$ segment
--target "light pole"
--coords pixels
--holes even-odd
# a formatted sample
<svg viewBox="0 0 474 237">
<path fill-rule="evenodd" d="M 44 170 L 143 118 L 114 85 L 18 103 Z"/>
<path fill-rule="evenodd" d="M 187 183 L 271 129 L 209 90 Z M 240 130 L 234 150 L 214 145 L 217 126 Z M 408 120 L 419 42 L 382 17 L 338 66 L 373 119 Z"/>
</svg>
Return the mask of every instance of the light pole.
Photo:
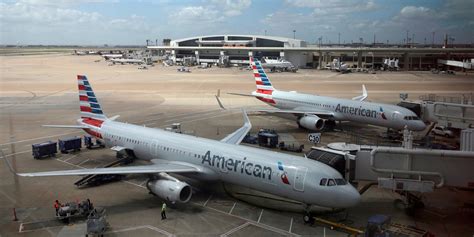
<svg viewBox="0 0 474 237">
<path fill-rule="evenodd" d="M 293 30 L 294 38 L 295 39 L 296 39 L 295 35 L 296 31 L 297 30 Z"/>
<path fill-rule="evenodd" d="M 267 33 L 267 30 L 263 31 L 265 32 L 264 34 L 266 37 Z"/>
<path fill-rule="evenodd" d="M 433 30 L 432 35 L 432 47 L 434 47 L 434 43 L 435 33 Z"/>
<path fill-rule="evenodd" d="M 338 34 L 338 45 L 340 45 L 340 31 Z"/>
</svg>

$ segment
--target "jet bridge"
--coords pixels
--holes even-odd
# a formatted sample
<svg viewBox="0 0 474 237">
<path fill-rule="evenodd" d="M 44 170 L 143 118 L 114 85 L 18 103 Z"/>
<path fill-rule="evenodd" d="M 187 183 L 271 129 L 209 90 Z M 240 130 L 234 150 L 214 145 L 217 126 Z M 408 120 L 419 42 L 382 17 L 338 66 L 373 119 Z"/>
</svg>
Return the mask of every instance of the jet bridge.
<svg viewBox="0 0 474 237">
<path fill-rule="evenodd" d="M 471 94 L 462 95 L 462 97 L 441 97 L 434 94 L 429 94 L 429 95 L 420 97 L 423 101 L 409 101 L 403 100 L 398 105 L 406 108 L 414 112 L 425 122 L 432 122 L 447 127 L 459 129 L 465 129 L 474 127 L 474 114 L 473 95 Z"/>
</svg>

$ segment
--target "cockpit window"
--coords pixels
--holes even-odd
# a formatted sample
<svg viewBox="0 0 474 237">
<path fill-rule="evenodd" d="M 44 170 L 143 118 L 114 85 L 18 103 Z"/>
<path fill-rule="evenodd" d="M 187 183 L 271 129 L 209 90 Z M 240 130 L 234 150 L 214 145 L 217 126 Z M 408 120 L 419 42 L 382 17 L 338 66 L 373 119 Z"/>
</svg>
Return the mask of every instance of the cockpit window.
<svg viewBox="0 0 474 237">
<path fill-rule="evenodd" d="M 346 185 L 347 183 L 344 179 L 338 178 L 336 178 L 335 181 L 337 185 Z"/>
<path fill-rule="evenodd" d="M 336 184 L 334 180 L 335 179 L 329 179 L 328 184 L 328 186 L 335 186 Z"/>
<path fill-rule="evenodd" d="M 322 186 L 326 186 L 327 182 L 327 180 L 328 179 L 325 178 L 321 179 L 320 184 Z"/>
</svg>

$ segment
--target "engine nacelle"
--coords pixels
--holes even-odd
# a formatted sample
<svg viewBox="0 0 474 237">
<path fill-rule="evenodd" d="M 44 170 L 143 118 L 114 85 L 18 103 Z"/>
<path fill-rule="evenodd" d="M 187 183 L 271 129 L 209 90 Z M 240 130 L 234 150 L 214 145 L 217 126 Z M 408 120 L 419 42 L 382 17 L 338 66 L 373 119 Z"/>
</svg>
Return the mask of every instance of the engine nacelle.
<svg viewBox="0 0 474 237">
<path fill-rule="evenodd" d="M 164 199 L 173 203 L 179 202 L 184 203 L 188 202 L 191 198 L 192 194 L 192 188 L 188 184 L 184 182 L 164 179 L 159 179 L 157 180 L 149 180 L 147 183 L 147 187 L 151 192 L 159 197 Z"/>
<path fill-rule="evenodd" d="M 325 124 L 324 120 L 315 115 L 307 115 L 302 117 L 298 120 L 298 124 L 302 127 L 311 130 L 319 131 L 323 129 Z"/>
</svg>

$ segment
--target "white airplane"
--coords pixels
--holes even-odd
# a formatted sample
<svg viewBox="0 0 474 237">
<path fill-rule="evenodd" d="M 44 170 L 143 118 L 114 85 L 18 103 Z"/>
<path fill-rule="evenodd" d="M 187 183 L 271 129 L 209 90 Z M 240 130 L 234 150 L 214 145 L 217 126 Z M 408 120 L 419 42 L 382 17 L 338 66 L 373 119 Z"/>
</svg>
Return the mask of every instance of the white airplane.
<svg viewBox="0 0 474 237">
<path fill-rule="evenodd" d="M 260 62 L 251 57 L 250 61 L 256 83 L 257 90 L 253 91 L 251 95 L 246 94 L 230 93 L 235 95 L 252 96 L 278 109 L 259 109 L 254 111 L 281 114 L 291 114 L 296 116 L 298 125 L 304 128 L 317 131 L 323 129 L 326 123 L 334 127 L 336 121 L 349 121 L 380 126 L 400 130 L 407 126 L 409 130 L 418 131 L 424 130 L 426 126 L 418 117 L 414 112 L 400 106 L 368 102 L 363 101 L 368 97 L 367 92 L 364 85 L 362 95 L 352 98 L 353 100 L 330 97 L 299 93 L 292 91 L 289 92 L 276 90 L 272 85 Z"/>
<path fill-rule="evenodd" d="M 116 151 L 124 151 L 131 154 L 137 158 L 150 161 L 149 165 L 104 168 L 65 170 L 29 173 L 16 173 L 16 175 L 30 177 L 102 174 L 147 174 L 153 176 L 147 181 L 147 186 L 150 191 L 160 197 L 172 203 L 187 203 L 192 197 L 192 186 L 168 174 L 177 174 L 191 178 L 208 181 L 221 181 L 248 187 L 256 190 L 301 202 L 307 208 L 316 206 L 327 209 L 349 208 L 360 202 L 360 195 L 355 188 L 344 180 L 340 173 L 331 167 L 317 161 L 302 157 L 239 145 L 242 140 L 252 127 L 244 111 L 245 125 L 219 141 L 166 131 L 161 129 L 152 128 L 114 121 L 117 116 L 108 119 L 103 113 L 96 97 L 86 77 L 78 74 L 78 81 L 81 117 L 77 121 L 77 125 L 44 125 L 49 127 L 70 128 L 82 129 L 89 134 L 103 140 L 106 146 Z M 9 164 L 7 163 L 11 171 L 15 173 Z"/>
<path fill-rule="evenodd" d="M 102 57 L 106 60 L 112 59 L 123 58 L 123 54 L 101 54 Z"/>
<path fill-rule="evenodd" d="M 109 60 L 114 64 L 117 63 L 123 64 L 122 65 L 126 63 L 129 64 L 138 64 L 140 65 L 145 63 L 143 60 L 139 59 L 133 59 L 117 58 L 113 58 Z"/>
</svg>

